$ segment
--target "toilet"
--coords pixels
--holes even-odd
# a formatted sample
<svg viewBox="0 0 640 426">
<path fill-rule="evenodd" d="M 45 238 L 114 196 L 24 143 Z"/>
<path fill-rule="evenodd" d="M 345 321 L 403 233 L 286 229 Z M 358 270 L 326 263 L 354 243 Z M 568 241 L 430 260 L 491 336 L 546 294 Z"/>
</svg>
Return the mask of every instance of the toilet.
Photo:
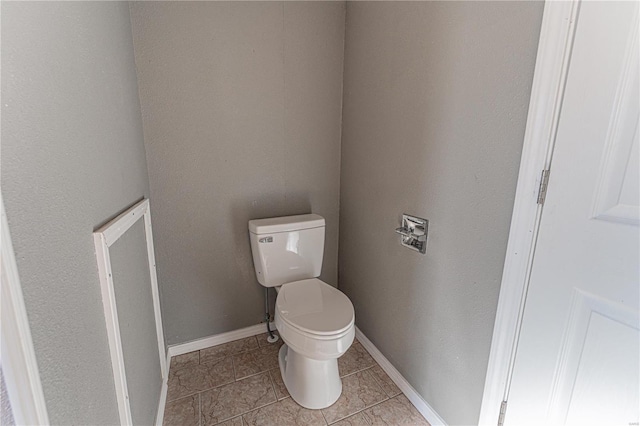
<svg viewBox="0 0 640 426">
<path fill-rule="evenodd" d="M 325 218 L 315 214 L 301 215 L 254 220 L 249 221 L 250 240 L 257 279 L 262 286 L 275 287 L 277 294 L 275 309 L 275 325 L 284 343 L 279 352 L 279 366 L 284 383 L 292 398 L 301 406 L 311 409 L 325 408 L 333 404 L 342 393 L 342 382 L 339 375 L 337 361 L 351 345 L 355 336 L 355 317 L 353 305 L 347 296 L 332 286 L 318 279 L 321 271 L 324 250 Z"/>
</svg>

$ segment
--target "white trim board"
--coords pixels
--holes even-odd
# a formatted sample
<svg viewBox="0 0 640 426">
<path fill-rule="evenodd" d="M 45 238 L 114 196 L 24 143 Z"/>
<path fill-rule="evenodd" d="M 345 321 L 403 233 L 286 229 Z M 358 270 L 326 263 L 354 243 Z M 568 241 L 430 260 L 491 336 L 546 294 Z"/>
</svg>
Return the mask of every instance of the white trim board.
<svg viewBox="0 0 640 426">
<path fill-rule="evenodd" d="M 154 252 L 149 199 L 144 199 L 93 233 L 101 287 L 103 304 L 108 335 L 120 420 L 122 425 L 129 425 L 133 423 L 130 406 L 120 331 L 109 251 L 109 247 L 115 243 L 118 239 L 140 219 L 144 220 L 145 237 L 154 311 L 154 316 L 160 361 L 161 374 L 163 378 L 163 387 L 168 376 L 159 295 Z"/>
<path fill-rule="evenodd" d="M 48 414 L 34 349 L 15 256 L 12 244 L 3 202 L 0 195 L 1 215 L 1 234 L 0 238 L 1 252 L 0 261 L 1 279 L 0 283 L 1 291 L 0 299 L 1 303 L 1 339 L 1 362 L 10 404 L 16 424 L 43 425 L 49 424 Z"/>
<path fill-rule="evenodd" d="M 543 205 L 536 204 L 542 169 L 550 169 L 558 119 L 561 110 L 567 71 L 569 64 L 579 0 L 563 2 L 549 1 L 545 2 L 522 154 L 509 236 L 503 272 L 479 421 L 480 425 L 494 425 L 498 423 L 501 403 L 508 395 L 515 351 L 517 345 L 525 300 Z"/>
<path fill-rule="evenodd" d="M 261 323 L 252 326 L 203 338 L 176 345 L 169 346 L 168 351 L 168 365 L 170 365 L 170 358 L 176 356 L 199 350 L 229 342 L 265 333 L 267 332 L 265 323 Z M 270 323 L 271 330 L 276 331 L 274 323 Z"/>
<path fill-rule="evenodd" d="M 165 409 L 168 390 L 168 383 L 169 367 L 163 376 L 161 392 L 159 398 L 158 406 L 155 423 L 154 422 L 155 426 L 162 426 L 164 418 L 164 413 Z M 171 356 L 167 353 L 166 364 L 168 366 L 170 366 L 170 362 Z"/>
<path fill-rule="evenodd" d="M 386 358 L 362 332 L 357 326 L 356 329 L 356 337 L 373 358 L 387 374 L 422 415 L 432 426 L 443 425 L 447 424 L 438 414 L 422 397 L 390 362 Z"/>
</svg>

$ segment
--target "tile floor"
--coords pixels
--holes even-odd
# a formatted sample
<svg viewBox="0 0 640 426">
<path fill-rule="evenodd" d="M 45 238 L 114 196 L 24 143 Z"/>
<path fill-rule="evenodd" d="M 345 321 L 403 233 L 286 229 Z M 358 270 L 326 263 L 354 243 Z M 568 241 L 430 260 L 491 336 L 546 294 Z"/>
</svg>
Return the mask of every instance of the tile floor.
<svg viewBox="0 0 640 426">
<path fill-rule="evenodd" d="M 429 425 L 415 408 L 357 340 L 339 360 L 339 369 L 343 382 L 343 393 L 336 403 L 324 410 L 309 410 L 298 405 L 290 397 L 282 381 L 278 364 L 278 351 L 283 342 L 268 344 L 266 333 L 171 358 L 167 398 L 163 426 L 198 426 L 223 425 L 233 426 L 274 425 L 281 426 L 296 425 L 334 425 L 338 426 L 381 425 Z"/>
</svg>

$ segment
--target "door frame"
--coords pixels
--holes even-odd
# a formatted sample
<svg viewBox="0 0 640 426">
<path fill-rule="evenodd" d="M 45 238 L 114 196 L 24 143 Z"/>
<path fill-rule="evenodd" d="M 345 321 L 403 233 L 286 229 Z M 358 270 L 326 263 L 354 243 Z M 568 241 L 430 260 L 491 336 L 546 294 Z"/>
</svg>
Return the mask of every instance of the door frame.
<svg viewBox="0 0 640 426">
<path fill-rule="evenodd" d="M 543 207 L 538 201 L 538 196 L 543 170 L 550 170 L 558 123 L 562 106 L 567 73 L 570 61 L 580 0 L 565 1 L 545 1 L 523 147 L 510 229 L 490 352 L 479 421 L 479 425 L 498 425 L 502 402 L 507 400 L 532 266 Z"/>
<path fill-rule="evenodd" d="M 8 395 L 14 419 L 16 424 L 43 425 L 50 424 L 30 329 L 16 262 L 3 201 L 0 194 L 1 221 L 0 228 L 1 235 L 0 239 L 1 299 L 1 362 Z"/>
</svg>

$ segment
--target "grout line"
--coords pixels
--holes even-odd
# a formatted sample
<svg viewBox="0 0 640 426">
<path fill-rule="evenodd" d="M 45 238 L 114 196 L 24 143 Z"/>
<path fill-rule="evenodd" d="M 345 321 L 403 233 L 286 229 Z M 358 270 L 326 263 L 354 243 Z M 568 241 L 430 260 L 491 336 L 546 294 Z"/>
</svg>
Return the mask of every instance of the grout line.
<svg viewBox="0 0 640 426">
<path fill-rule="evenodd" d="M 271 370 L 267 370 L 267 374 L 270 380 L 272 389 L 273 390 L 276 402 L 280 402 L 279 401 L 278 395 L 275 389 L 275 385 L 274 380 L 271 374 Z"/>
<path fill-rule="evenodd" d="M 201 391 L 197 391 L 184 396 L 179 396 L 181 397 L 170 400 L 168 400 L 167 399 L 166 404 L 172 403 L 179 400 L 189 397 L 193 397 L 193 396 L 211 389 L 214 389 L 212 388 Z M 222 384 L 221 386 L 223 386 Z"/>
<path fill-rule="evenodd" d="M 324 420 L 326 425 L 329 425 L 329 422 L 328 422 L 324 413 L 324 409 L 320 409 L 319 411 L 320 411 L 322 416 Z"/>
<path fill-rule="evenodd" d="M 216 358 L 211 360 L 207 360 L 203 362 L 201 362 L 197 365 L 205 365 L 215 363 L 216 363 L 226 360 L 224 359 L 232 356 L 230 355 L 226 355 L 228 356 L 223 356 L 219 358 Z"/>
<path fill-rule="evenodd" d="M 234 376 L 232 381 L 219 384 L 215 386 L 209 387 L 205 389 L 199 390 L 180 397 L 169 400 L 167 394 L 167 399 L 166 403 L 172 402 L 181 399 L 211 390 L 212 389 L 219 388 L 236 382 L 235 377 L 235 373 L 234 371 Z M 233 367 L 233 358 L 231 361 Z M 167 392 L 168 394 L 168 389 Z"/>
<path fill-rule="evenodd" d="M 347 416 L 339 419 L 332 423 L 333 424 L 360 413 L 361 413 L 375 406 L 390 400 L 390 399 L 386 393 L 381 387 L 375 379 L 371 373 L 369 373 L 375 384 L 379 386 L 380 390 L 384 396 L 384 399 L 370 406 L 368 406 L 360 410 L 350 414 Z M 360 371 L 364 372 L 374 367 L 370 367 L 368 368 Z"/>
<path fill-rule="evenodd" d="M 202 400 L 201 393 L 198 393 L 198 402 L 199 406 L 198 421 L 198 425 L 201 426 L 202 426 L 202 419 L 203 415 L 202 408 Z"/>
<path fill-rule="evenodd" d="M 402 392 L 398 387 L 399 392 L 393 395 L 390 395 L 385 389 L 384 385 L 388 386 L 390 384 L 386 383 L 383 383 L 381 379 L 380 379 L 370 372 L 370 374 L 382 390 L 387 396 L 390 399 L 403 393 Z M 376 363 L 377 364 L 373 366 L 366 370 L 372 370 L 378 364 Z M 380 368 L 385 375 L 386 375 L 386 371 L 385 373 L 380 366 Z M 391 382 L 397 387 L 393 381 Z"/>
<path fill-rule="evenodd" d="M 251 409 L 242 413 L 226 419 L 220 421 L 215 425 L 222 423 L 232 420 L 239 417 L 240 417 L 244 423 L 244 421 L 242 417 L 246 414 L 250 413 L 251 412 L 274 404 L 279 402 L 276 396 L 276 400 L 274 401 Z M 238 382 L 244 380 L 242 379 L 235 382 L 228 383 L 227 385 L 230 385 Z M 257 373 L 259 374 L 263 374 L 266 372 L 261 372 L 263 373 Z M 251 376 L 248 377 L 253 377 L 257 375 L 258 374 Z M 206 391 L 201 392 L 202 393 Z M 268 371 L 267 374 L 268 376 Z"/>
<path fill-rule="evenodd" d="M 373 424 L 369 419 L 364 413 L 364 409 L 361 413 L 361 417 L 364 418 L 365 423 L 369 425 L 373 425 Z M 370 408 L 374 407 L 372 406 L 373 407 L 368 407 Z"/>
<path fill-rule="evenodd" d="M 244 376 L 240 378 L 236 378 L 236 381 L 245 379 L 246 378 L 254 376 L 265 372 L 268 372 L 273 369 L 279 369 L 279 366 L 278 366 L 271 368 L 267 368 L 263 370 Z M 257 357 L 256 357 L 255 361 L 258 362 L 262 360 L 271 356 L 273 355 L 271 354 L 266 354 L 268 355 L 264 355 Z M 235 361 L 234 364 L 234 377 L 236 377 L 235 365 Z M 258 351 L 264 348 L 262 347 L 258 347 L 260 348 L 255 349 L 255 351 Z M 277 357 L 278 356 L 278 352 L 276 352 L 275 356 Z M 248 352 L 252 352 L 254 351 L 250 351 Z"/>
<path fill-rule="evenodd" d="M 402 395 L 402 393 L 390 398 L 388 398 L 388 397 L 384 400 L 377 403 L 360 411 L 361 412 L 363 412 L 367 410 L 382 404 L 383 403 L 390 401 L 397 398 Z M 411 406 L 412 406 L 415 408 L 412 403 Z"/>
<path fill-rule="evenodd" d="M 221 424 L 224 423 L 229 422 L 236 419 L 240 419 L 241 423 L 241 425 L 244 425 L 243 414 L 241 414 L 221 421 L 217 423 L 215 423 L 216 426 Z"/>
<path fill-rule="evenodd" d="M 193 392 L 186 395 L 183 395 L 179 397 L 171 399 L 169 397 L 169 387 L 167 390 L 167 399 L 165 405 L 171 402 L 175 401 L 188 397 L 192 396 L 197 393 L 200 391 Z M 167 384 L 167 388 L 169 386 L 168 382 Z M 180 380 L 177 381 L 180 382 Z"/>
<path fill-rule="evenodd" d="M 240 417 L 243 421 L 244 422 L 243 416 L 252 412 L 278 403 L 277 398 L 275 402 L 268 403 L 258 407 L 253 408 L 237 416 L 224 420 L 220 423 L 224 422 Z"/>
<path fill-rule="evenodd" d="M 328 425 L 332 425 L 343 420 L 347 419 L 374 407 L 390 400 L 391 398 L 386 397 L 386 398 L 370 406 L 368 406 L 360 410 L 350 414 L 347 416 L 339 419 Z M 363 413 L 362 415 L 368 423 L 366 416 L 365 417 Z"/>
<path fill-rule="evenodd" d="M 235 362 L 234 361 L 233 356 L 231 356 L 232 367 L 233 373 L 234 382 L 237 382 L 238 380 L 236 374 Z"/>
<path fill-rule="evenodd" d="M 186 398 L 192 397 L 201 392 L 197 391 L 199 392 L 192 393 L 188 395 L 179 397 L 179 398 L 174 399 L 170 401 L 167 401 L 167 405 L 168 403 L 172 403 L 178 401 L 179 401 Z"/>
<path fill-rule="evenodd" d="M 254 335 L 256 336 L 251 336 L 255 341 L 257 345 L 258 349 L 260 346 L 260 341 L 258 339 L 258 335 Z"/>
<path fill-rule="evenodd" d="M 193 367 L 199 365 L 199 361 L 198 364 L 189 364 L 182 366 L 178 366 L 174 365 L 173 367 L 169 366 L 169 375 L 173 372 L 185 369 L 186 368 Z"/>
<path fill-rule="evenodd" d="M 375 363 L 374 365 L 367 367 L 361 369 L 350 373 L 343 376 L 340 376 L 340 379 L 342 379 L 353 375 L 358 373 L 372 369 L 374 366 L 375 368 Z"/>
<path fill-rule="evenodd" d="M 369 370 L 371 370 L 372 366 L 370 369 L 364 370 L 362 371 L 367 372 L 368 372 L 368 374 L 371 378 L 373 381 L 378 387 L 382 393 L 386 398 L 384 399 L 386 400 L 390 399 L 389 397 L 382 387 L 376 380 L 374 376 Z"/>
<path fill-rule="evenodd" d="M 244 376 L 235 380 L 236 381 L 242 381 L 242 380 L 256 376 L 260 374 L 267 373 L 271 370 L 267 369 L 259 372 L 250 374 L 251 375 Z"/>
<path fill-rule="evenodd" d="M 243 377 L 235 381 L 236 382 L 244 381 L 246 379 L 252 378 L 259 375 L 264 374 L 268 374 L 269 370 L 265 370 L 258 373 L 252 374 L 248 376 Z"/>
</svg>

